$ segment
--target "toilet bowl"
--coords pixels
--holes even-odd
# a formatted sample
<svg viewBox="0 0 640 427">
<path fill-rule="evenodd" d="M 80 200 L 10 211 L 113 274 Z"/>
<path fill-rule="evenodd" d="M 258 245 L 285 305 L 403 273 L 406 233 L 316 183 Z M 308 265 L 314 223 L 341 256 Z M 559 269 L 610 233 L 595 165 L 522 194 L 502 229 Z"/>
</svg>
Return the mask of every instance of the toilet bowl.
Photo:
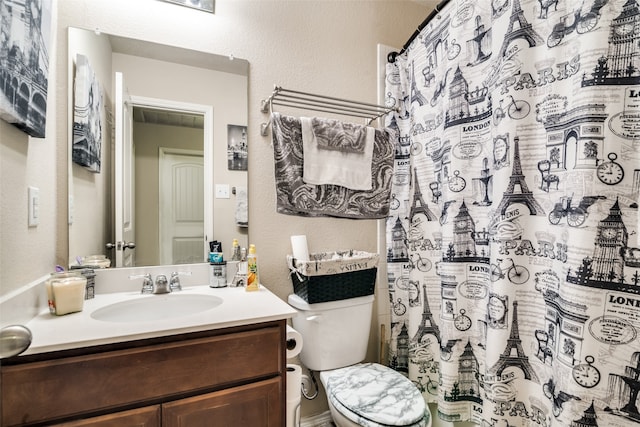
<svg viewBox="0 0 640 427">
<path fill-rule="evenodd" d="M 287 302 L 298 310 L 292 319 L 293 327 L 302 335 L 304 342 L 300 355 L 301 362 L 310 370 L 320 372 L 320 379 L 326 391 L 328 403 L 334 423 L 339 427 L 363 426 L 368 427 L 430 427 L 431 416 L 424 399 L 415 385 L 398 371 L 376 363 L 360 363 L 366 358 L 374 295 L 328 302 L 309 304 L 297 295 L 290 295 Z"/>
</svg>

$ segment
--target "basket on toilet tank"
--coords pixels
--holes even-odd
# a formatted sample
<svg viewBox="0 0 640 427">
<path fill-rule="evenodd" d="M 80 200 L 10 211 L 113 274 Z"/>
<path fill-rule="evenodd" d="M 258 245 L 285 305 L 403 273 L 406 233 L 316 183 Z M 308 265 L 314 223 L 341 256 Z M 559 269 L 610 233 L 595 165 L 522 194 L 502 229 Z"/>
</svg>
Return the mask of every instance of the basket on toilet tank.
<svg viewBox="0 0 640 427">
<path fill-rule="evenodd" d="M 374 294 L 376 274 L 379 255 L 362 251 L 349 250 L 343 251 L 312 253 L 309 261 L 301 261 L 288 254 L 287 259 L 288 264 L 295 294 L 299 296 L 309 303 L 318 303 L 352 298 Z"/>
</svg>

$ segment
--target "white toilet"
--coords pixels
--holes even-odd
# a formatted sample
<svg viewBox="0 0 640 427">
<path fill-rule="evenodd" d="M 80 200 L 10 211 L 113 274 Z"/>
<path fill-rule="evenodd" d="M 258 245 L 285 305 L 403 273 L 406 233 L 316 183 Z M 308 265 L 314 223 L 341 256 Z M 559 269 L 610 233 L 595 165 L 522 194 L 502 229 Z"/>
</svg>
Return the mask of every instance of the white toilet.
<svg viewBox="0 0 640 427">
<path fill-rule="evenodd" d="M 361 426 L 374 427 L 430 427 L 431 415 L 422 395 L 413 383 L 403 375 L 392 369 L 376 363 L 360 363 L 366 356 L 374 299 L 374 295 L 323 303 L 309 304 L 297 295 L 293 294 L 288 297 L 288 303 L 299 311 L 292 319 L 293 327 L 302 335 L 304 342 L 300 355 L 301 362 L 311 371 L 320 371 L 320 379 L 325 388 L 333 421 L 339 427 Z"/>
</svg>

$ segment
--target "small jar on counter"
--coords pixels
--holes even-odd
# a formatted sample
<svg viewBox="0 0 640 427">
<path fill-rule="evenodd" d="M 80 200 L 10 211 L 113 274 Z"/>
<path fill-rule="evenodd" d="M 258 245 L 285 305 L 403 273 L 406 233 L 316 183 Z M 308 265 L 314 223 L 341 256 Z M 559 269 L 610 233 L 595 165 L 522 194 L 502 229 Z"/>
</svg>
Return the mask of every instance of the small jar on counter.
<svg viewBox="0 0 640 427">
<path fill-rule="evenodd" d="M 219 288 L 227 286 L 227 282 L 226 261 L 220 262 L 214 262 L 210 263 L 209 276 L 209 286 L 212 288 Z"/>
<path fill-rule="evenodd" d="M 104 255 L 89 255 L 91 256 L 86 256 L 82 258 L 82 266 L 86 267 L 99 268 L 109 268 L 111 264 L 111 260 Z"/>
<path fill-rule="evenodd" d="M 80 273 L 81 275 L 85 277 L 87 281 L 86 285 L 85 300 L 94 298 L 95 294 L 95 278 L 96 274 L 94 268 L 85 268 L 81 266 L 71 266 L 70 269 Z"/>
</svg>

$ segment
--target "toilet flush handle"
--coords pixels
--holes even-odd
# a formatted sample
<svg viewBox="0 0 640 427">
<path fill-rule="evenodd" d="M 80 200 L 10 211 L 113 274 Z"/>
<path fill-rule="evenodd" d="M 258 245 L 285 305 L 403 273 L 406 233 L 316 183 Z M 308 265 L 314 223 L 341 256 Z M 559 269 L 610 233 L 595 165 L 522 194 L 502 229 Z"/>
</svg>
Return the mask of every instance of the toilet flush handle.
<svg viewBox="0 0 640 427">
<path fill-rule="evenodd" d="M 306 320 L 309 321 L 318 322 L 320 317 L 322 317 L 322 315 L 320 314 L 315 314 L 317 315 L 313 315 L 306 317 Z"/>
</svg>

